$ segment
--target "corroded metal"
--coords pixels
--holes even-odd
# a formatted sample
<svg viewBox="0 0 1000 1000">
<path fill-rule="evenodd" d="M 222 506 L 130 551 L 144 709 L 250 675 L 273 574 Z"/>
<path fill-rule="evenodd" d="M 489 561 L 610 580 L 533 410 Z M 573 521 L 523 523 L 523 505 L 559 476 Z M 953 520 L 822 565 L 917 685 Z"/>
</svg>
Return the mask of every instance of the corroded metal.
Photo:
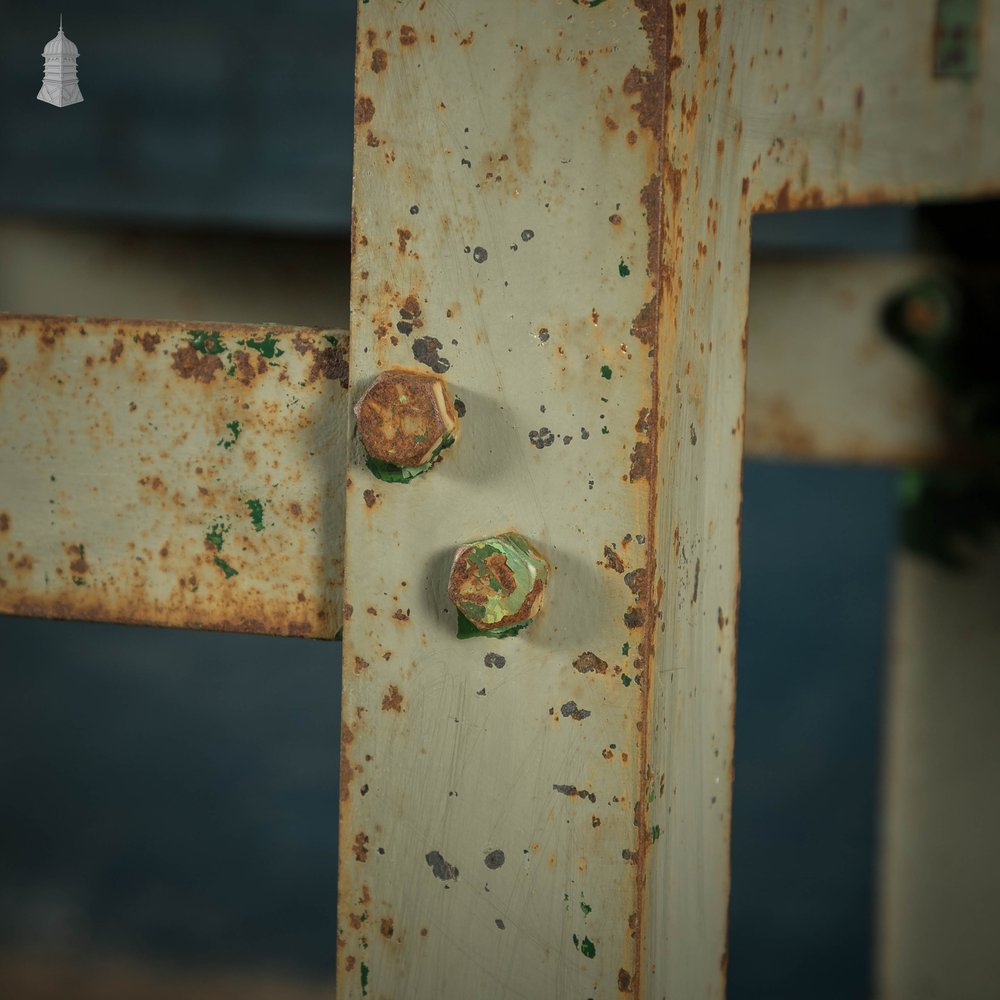
<svg viewBox="0 0 1000 1000">
<path fill-rule="evenodd" d="M 346 335 L 323 329 L 30 316 L 0 314 L 0 563 L 1 613 L 332 638 L 340 629 L 347 378 Z"/>
<path fill-rule="evenodd" d="M 390 482 L 407 482 L 430 469 L 443 450 L 453 445 L 458 429 L 458 416 L 443 379 L 435 375 L 397 368 L 379 375 L 357 403 L 354 409 L 358 433 L 369 468 L 379 479 Z"/>
<path fill-rule="evenodd" d="M 458 548 L 452 564 L 448 592 L 459 613 L 458 635 L 463 638 L 478 634 L 483 637 L 503 638 L 515 634 L 532 622 L 540 611 L 548 577 L 548 566 L 544 558 L 525 538 L 511 532 L 471 542 Z"/>
</svg>

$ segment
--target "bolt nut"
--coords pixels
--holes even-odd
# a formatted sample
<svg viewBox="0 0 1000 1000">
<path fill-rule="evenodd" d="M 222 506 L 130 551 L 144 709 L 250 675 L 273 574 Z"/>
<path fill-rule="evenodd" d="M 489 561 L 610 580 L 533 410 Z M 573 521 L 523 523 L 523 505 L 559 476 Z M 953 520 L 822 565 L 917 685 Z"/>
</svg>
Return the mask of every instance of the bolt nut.
<svg viewBox="0 0 1000 1000">
<path fill-rule="evenodd" d="M 368 467 L 379 479 L 389 482 L 407 482 L 430 469 L 442 451 L 453 443 L 457 435 L 458 418 L 444 380 L 436 376 L 406 369 L 392 369 L 379 375 L 357 403 L 354 409 L 359 437 L 365 453 Z"/>
<path fill-rule="evenodd" d="M 459 613 L 458 638 L 468 638 L 476 635 L 498 638 L 514 635 L 529 624 L 539 612 L 550 569 L 543 556 L 518 533 L 509 532 L 467 543 L 457 549 L 452 565 L 448 593 Z"/>
</svg>

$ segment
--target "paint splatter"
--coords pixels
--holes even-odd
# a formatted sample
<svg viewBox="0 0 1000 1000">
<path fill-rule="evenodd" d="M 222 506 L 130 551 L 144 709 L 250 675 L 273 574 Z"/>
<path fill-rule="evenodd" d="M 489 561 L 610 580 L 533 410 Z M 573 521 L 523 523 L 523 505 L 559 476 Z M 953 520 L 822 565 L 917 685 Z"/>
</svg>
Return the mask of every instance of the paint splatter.
<svg viewBox="0 0 1000 1000">
<path fill-rule="evenodd" d="M 622 277 L 626 277 L 630 275 L 630 269 L 625 263 L 623 258 L 621 258 L 618 267 L 619 275 Z"/>
<path fill-rule="evenodd" d="M 241 427 L 238 420 L 235 420 L 226 424 L 226 427 L 230 430 L 231 437 L 221 439 L 217 442 L 217 446 L 222 446 L 225 450 L 229 450 L 237 441 L 241 433 Z"/>
<path fill-rule="evenodd" d="M 612 378 L 612 369 L 607 365 L 603 365 L 601 368 L 601 374 L 604 379 L 609 380 Z"/>
<path fill-rule="evenodd" d="M 253 526 L 255 531 L 260 532 L 264 530 L 263 515 L 263 503 L 257 499 L 252 499 L 247 501 L 246 505 L 249 509 Z"/>
</svg>

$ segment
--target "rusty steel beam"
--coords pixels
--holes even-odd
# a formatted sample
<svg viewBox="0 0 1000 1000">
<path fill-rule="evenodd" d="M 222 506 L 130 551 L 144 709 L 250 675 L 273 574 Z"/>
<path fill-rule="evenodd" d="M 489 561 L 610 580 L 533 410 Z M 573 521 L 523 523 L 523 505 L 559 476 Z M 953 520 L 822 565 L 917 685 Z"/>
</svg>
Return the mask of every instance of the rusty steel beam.
<svg viewBox="0 0 1000 1000">
<path fill-rule="evenodd" d="M 330 330 L 269 325 L 201 324 L 0 314 L 0 613 L 329 638 L 341 627 L 341 596 L 347 376 L 346 337 Z"/>
</svg>

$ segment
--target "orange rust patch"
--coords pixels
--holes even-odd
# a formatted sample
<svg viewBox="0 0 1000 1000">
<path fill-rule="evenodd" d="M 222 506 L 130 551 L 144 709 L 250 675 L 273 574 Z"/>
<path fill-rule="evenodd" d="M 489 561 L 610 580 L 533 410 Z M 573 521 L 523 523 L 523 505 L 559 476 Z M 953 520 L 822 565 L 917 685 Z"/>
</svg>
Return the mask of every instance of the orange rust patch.
<svg viewBox="0 0 1000 1000">
<path fill-rule="evenodd" d="M 359 96 L 355 104 L 355 124 L 359 126 L 371 122 L 375 114 L 375 108 L 374 103 L 370 97 Z"/>
<path fill-rule="evenodd" d="M 77 575 L 81 576 L 89 571 L 89 567 L 84 557 L 83 553 L 84 549 L 82 545 L 71 545 L 64 548 L 68 556 L 74 557 L 70 565 L 71 571 Z"/>
<path fill-rule="evenodd" d="M 619 573 L 624 573 L 625 565 L 621 557 L 609 544 L 604 547 L 604 553 L 605 559 L 604 566 Z"/>
<path fill-rule="evenodd" d="M 384 49 L 378 48 L 372 54 L 370 66 L 373 72 L 380 73 L 386 69 L 388 64 L 388 57 L 387 53 Z"/>
<path fill-rule="evenodd" d="M 392 616 L 396 620 L 403 622 L 407 622 L 410 621 L 410 616 L 406 612 L 401 609 L 397 609 Z"/>
<path fill-rule="evenodd" d="M 412 25 L 405 24 L 400 27 L 399 36 L 400 44 L 404 46 L 409 46 L 415 44 L 417 40 L 417 35 L 415 30 Z"/>
<path fill-rule="evenodd" d="M 394 923 L 392 918 L 382 918 L 380 922 L 380 933 L 387 938 L 391 938 L 394 933 Z"/>
<path fill-rule="evenodd" d="M 370 488 L 364 490 L 363 495 L 364 501 L 369 510 L 375 506 L 377 499 L 375 492 Z"/>
<path fill-rule="evenodd" d="M 153 353 L 162 340 L 158 334 L 147 332 L 139 339 L 144 353 Z"/>
<path fill-rule="evenodd" d="M 233 353 L 233 360 L 236 370 L 236 376 L 239 382 L 245 386 L 249 386 L 257 376 L 265 374 L 267 370 L 267 364 L 263 356 L 259 352 L 252 356 L 247 352 L 238 350 Z"/>
<path fill-rule="evenodd" d="M 359 656 L 355 656 L 355 661 L 354 672 L 359 675 L 371 666 L 368 661 Z"/>
<path fill-rule="evenodd" d="M 397 246 L 400 254 L 405 254 L 406 252 L 408 240 L 412 238 L 412 233 L 409 229 L 403 228 L 397 228 Z"/>
<path fill-rule="evenodd" d="M 217 373 L 223 369 L 223 362 L 218 355 L 201 353 L 192 346 L 186 345 L 174 352 L 172 368 L 179 373 L 182 378 L 190 378 L 206 384 L 213 381 Z"/>
<path fill-rule="evenodd" d="M 0 356 L 0 379 L 4 378 L 3 377 L 9 369 L 9 365 L 6 359 Z"/>
<path fill-rule="evenodd" d="M 403 704 L 403 699 L 401 693 L 396 685 L 390 685 L 382 700 L 381 706 L 383 711 L 393 711 L 397 713 L 401 713 Z"/>
<path fill-rule="evenodd" d="M 706 9 L 698 10 L 698 38 L 700 55 L 704 58 L 707 48 L 707 21 L 708 13 Z"/>
<path fill-rule="evenodd" d="M 382 140 L 375 136 L 372 130 L 369 128 L 366 138 L 366 143 L 369 147 L 376 148 L 382 144 Z"/>
<path fill-rule="evenodd" d="M 633 448 L 629 473 L 629 481 L 633 483 L 642 480 L 646 480 L 650 478 L 653 455 L 650 443 L 646 441 L 637 441 Z"/>
<path fill-rule="evenodd" d="M 10 527 L 10 516 L 5 512 L 0 514 L 0 533 L 4 533 L 8 531 Z"/>
<path fill-rule="evenodd" d="M 357 861 L 361 863 L 366 863 L 369 851 L 367 845 L 369 839 L 367 835 L 360 831 L 355 838 L 352 850 Z"/>
<path fill-rule="evenodd" d="M 124 348 L 123 342 L 116 338 L 113 342 L 109 357 L 112 364 L 116 363 L 123 352 Z"/>
<path fill-rule="evenodd" d="M 608 669 L 608 664 L 594 653 L 590 651 L 585 651 L 578 656 L 573 662 L 572 666 L 580 673 L 595 673 L 606 674 Z"/>
<path fill-rule="evenodd" d="M 627 993 L 631 992 L 631 975 L 623 967 L 619 971 L 617 980 L 619 993 Z"/>
</svg>

